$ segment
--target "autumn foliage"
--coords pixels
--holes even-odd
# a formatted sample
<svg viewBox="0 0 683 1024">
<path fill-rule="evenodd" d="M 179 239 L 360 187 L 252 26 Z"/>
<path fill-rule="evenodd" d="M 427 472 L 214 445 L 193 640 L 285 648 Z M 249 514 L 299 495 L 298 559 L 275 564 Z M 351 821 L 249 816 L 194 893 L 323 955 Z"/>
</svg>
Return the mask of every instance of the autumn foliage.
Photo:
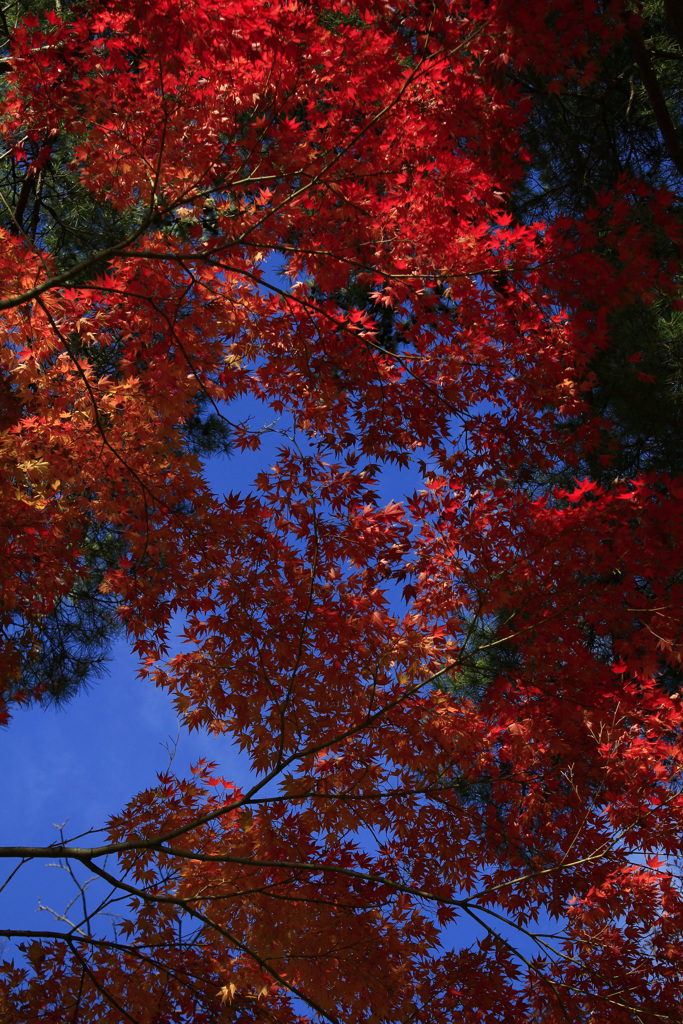
<svg viewBox="0 0 683 1024">
<path fill-rule="evenodd" d="M 683 847 L 682 701 L 659 681 L 679 664 L 683 600 L 683 482 L 660 475 L 599 485 L 578 472 L 610 427 L 590 409 L 591 364 L 619 304 L 677 290 L 676 248 L 681 240 L 676 197 L 625 178 L 582 219 L 517 224 L 508 199 L 529 165 L 520 137 L 531 108 L 508 71 L 530 69 L 552 89 L 591 73 L 590 54 L 609 48 L 635 18 L 624 7 L 577 0 L 430 2 L 247 0 L 95 0 L 70 12 L 27 17 L 13 34 L 2 102 L 1 143 L 29 182 L 68 149 L 70 175 L 121 224 L 118 238 L 66 265 L 53 254 L 40 224 L 16 215 L 0 246 L 1 657 L 5 716 L 27 693 L 20 670 L 34 628 L 89 577 L 92 531 L 116 538 L 98 589 L 113 602 L 151 683 L 168 690 L 188 728 L 222 732 L 250 757 L 251 779 L 228 782 L 217 765 L 196 764 L 187 778 L 169 774 L 112 818 L 101 845 L 4 849 L 3 856 L 79 860 L 129 901 L 117 926 L 92 920 L 90 930 L 26 936 L 25 958 L 5 967 L 1 1021 L 193 1022 L 267 1020 L 521 1022 L 682 1020 L 683 896 L 676 867 Z M 276 464 L 245 493 L 215 494 L 186 443 L 184 425 L 202 400 L 224 418 L 249 395 L 288 425 Z M 379 498 L 385 467 L 394 465 L 422 475 L 413 495 Z M 257 451 L 263 423 L 232 423 L 234 451 Z M 557 487 L 559 468 L 578 475 L 571 487 Z"/>
</svg>

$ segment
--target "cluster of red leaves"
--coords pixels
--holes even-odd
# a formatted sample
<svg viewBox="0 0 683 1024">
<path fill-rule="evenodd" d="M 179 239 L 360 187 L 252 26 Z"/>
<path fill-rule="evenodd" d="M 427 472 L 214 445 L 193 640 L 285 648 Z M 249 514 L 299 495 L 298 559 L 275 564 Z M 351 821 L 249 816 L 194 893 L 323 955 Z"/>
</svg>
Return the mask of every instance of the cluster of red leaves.
<svg viewBox="0 0 683 1024">
<path fill-rule="evenodd" d="M 166 776 L 112 820 L 106 846 L 23 853 L 80 860 L 131 900 L 129 917 L 112 932 L 75 934 L 29 946 L 25 968 L 7 966 L 2 1021 L 294 1021 L 309 1013 L 334 1021 L 587 1021 L 680 1020 L 683 906 L 674 868 L 683 843 L 680 703 L 656 685 L 658 667 L 679 662 L 682 600 L 680 484 L 650 478 L 603 492 L 587 481 L 570 494 L 540 493 L 528 481 L 578 460 L 594 441 L 591 425 L 569 436 L 565 418 L 585 411 L 586 367 L 618 297 L 671 287 L 631 206 L 631 184 L 605 199 L 600 231 L 629 260 L 612 264 L 598 255 L 593 223 L 518 226 L 506 212 L 506 196 L 526 167 L 519 140 L 526 105 L 500 72 L 510 63 L 552 76 L 574 75 L 596 39 L 609 40 L 616 23 L 588 1 L 345 3 L 272 0 L 113 0 L 68 23 L 53 16 L 17 31 L 0 131 L 12 147 L 20 134 L 39 144 L 68 129 L 76 138 L 73 173 L 99 199 L 126 213 L 134 227 L 113 246 L 64 271 L 27 239 L 3 237 L 0 305 L 3 378 L 0 499 L 3 665 L 12 678 L 15 623 L 49 613 L 84 571 L 84 524 L 95 521 L 118 531 L 126 550 L 105 580 L 150 677 L 171 693 L 188 726 L 223 732 L 248 753 L 257 781 L 241 792 L 200 764 L 192 781 Z M 291 417 L 296 435 L 249 495 L 214 496 L 181 437 L 200 393 L 221 409 L 249 394 Z M 487 653 L 480 628 L 503 614 L 515 664 L 473 702 L 457 690 L 457 679 Z M 382 465 L 422 459 L 427 486 L 406 503 L 383 506 L 375 493 Z M 376 318 L 334 300 L 352 277 L 392 310 L 403 337 L 396 352 L 381 345 Z M 443 936 L 446 923 L 475 922 L 481 939 L 467 946 Z M 172 616 L 185 621 L 184 653 L 166 659 Z M 117 373 L 97 377 L 93 350 L 116 353 Z M 264 283 L 262 263 L 276 253 L 284 269 L 279 286 Z M 652 196 L 652 212 L 674 239 L 667 197 Z M 245 423 L 235 431 L 237 447 L 258 448 L 259 431 Z M 213 230 L 201 226 L 209 202 Z M 409 608 L 396 612 L 401 586 Z"/>
</svg>

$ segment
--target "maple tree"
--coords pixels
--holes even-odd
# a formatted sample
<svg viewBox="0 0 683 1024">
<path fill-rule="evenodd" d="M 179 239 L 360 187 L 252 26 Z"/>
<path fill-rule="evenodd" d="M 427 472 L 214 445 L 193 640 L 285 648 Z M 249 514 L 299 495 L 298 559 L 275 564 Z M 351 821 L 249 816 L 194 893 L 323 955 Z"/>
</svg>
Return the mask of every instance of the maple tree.
<svg viewBox="0 0 683 1024">
<path fill-rule="evenodd" d="M 680 662 L 682 483 L 656 472 L 610 484 L 585 477 L 559 491 L 550 482 L 557 466 L 580 468 L 600 446 L 606 422 L 590 410 L 594 353 L 609 344 L 610 319 L 623 303 L 659 294 L 676 302 L 680 229 L 675 195 L 623 176 L 578 215 L 526 223 L 509 212 L 529 159 L 521 141 L 531 104 L 504 69 L 535 75 L 551 92 L 592 73 L 589 55 L 638 30 L 638 14 L 620 4 L 562 3 L 291 2 L 287 0 L 113 0 L 76 8 L 70 20 L 44 7 L 12 28 L 0 129 L 22 185 L 2 236 L 1 520 L 3 528 L 1 650 L 5 718 L 27 693 L 21 652 L 59 604 L 84 587 L 110 601 L 150 680 L 169 692 L 187 727 L 222 733 L 247 755 L 253 774 L 240 785 L 202 762 L 185 779 L 168 772 L 110 820 L 104 844 L 3 847 L 3 858 L 78 861 L 111 888 L 111 895 L 71 925 L 0 933 L 25 942 L 25 962 L 4 965 L 2 1021 L 211 1021 L 226 1020 L 437 1021 L 680 1020 L 683 902 L 677 871 L 682 842 L 681 701 L 656 683 L 663 666 Z M 204 407 L 221 420 L 247 395 L 292 423 L 273 468 L 259 472 L 250 492 L 219 497 L 208 486 L 185 426 Z M 58 251 L 39 198 L 57 151 L 92 210 L 110 210 L 107 232 Z M 401 503 L 379 500 L 383 467 L 414 464 L 423 484 Z M 258 450 L 260 426 L 231 424 L 235 450 Z M 485 685 L 476 687 L 477 671 L 494 646 L 504 650 Z M 479 938 L 459 944 L 456 928 L 475 923 Z M 263 264 L 276 257 L 283 273 L 266 277 Z M 98 562 L 93 529 L 109 544 Z M 525 486 L 529 466 L 547 486 Z"/>
<path fill-rule="evenodd" d="M 567 82 L 561 94 L 547 90 L 533 73 L 508 71 L 514 81 L 533 98 L 533 107 L 523 134 L 531 155 L 530 171 L 511 196 L 511 210 L 522 220 L 562 215 L 581 216 L 595 206 L 598 194 L 613 189 L 624 175 L 648 184 L 639 201 L 641 218 L 647 219 L 650 190 L 664 185 L 679 193 L 680 175 L 677 140 L 681 131 L 678 95 L 678 69 L 683 59 L 677 22 L 670 4 L 652 0 L 639 8 L 640 20 L 607 52 L 595 42 L 590 53 L 596 67 L 592 80 Z M 633 296 L 609 317 L 609 344 L 595 350 L 589 367 L 594 376 L 588 408 L 566 424 L 573 431 L 587 418 L 606 418 L 601 443 L 584 455 L 578 471 L 608 486 L 615 477 L 629 479 L 654 470 L 679 476 L 681 469 L 681 348 L 680 315 L 670 295 Z M 550 475 L 533 473 L 533 467 L 525 467 L 526 480 L 543 491 L 552 483 L 567 488 L 578 468 L 557 466 Z M 680 669 L 665 662 L 657 673 L 658 683 L 673 693 L 680 689 Z M 493 647 L 478 674 L 487 678 L 499 668 L 499 648 Z M 663 265 L 673 253 L 665 237 L 658 240 Z M 490 642 L 512 610 L 508 609 L 487 635 Z M 601 252 L 618 261 L 619 256 L 600 240 Z"/>
<path fill-rule="evenodd" d="M 116 244 L 122 234 L 133 230 L 136 223 L 133 210 L 117 211 L 107 199 L 85 188 L 69 168 L 74 154 L 75 137 L 64 124 L 59 131 L 36 138 L 23 134 L 21 152 L 7 149 L 1 163 L 0 224 L 13 235 L 23 232 L 49 254 L 57 269 L 66 269 L 100 249 Z M 33 618 L 22 631 L 14 630 L 13 641 L 20 668 L 13 686 L 23 695 L 61 703 L 71 697 L 77 689 L 102 673 L 113 641 L 119 633 L 114 601 L 98 589 L 102 574 L 116 559 L 121 540 L 106 524 L 91 522 L 86 533 L 84 552 L 88 570 L 73 589 L 56 600 L 50 612 Z M 204 456 L 226 451 L 230 442 L 224 420 L 207 410 L 205 397 L 198 393 L 198 402 L 183 428 L 192 451 Z M 0 34 L 3 53 L 10 57 L 14 34 L 26 15 L 36 16 L 50 9 L 46 0 L 19 0 L 2 11 Z M 97 375 L 116 372 L 119 357 L 115 347 L 91 348 L 87 352 Z M 73 19 L 84 7 L 76 2 L 57 6 L 61 14 Z M 36 173 L 33 163 L 45 141 L 44 164 Z M 93 268 L 69 280 L 86 280 L 96 272 Z M 10 398 L 9 426 L 14 408 Z M 3 74 L 9 70 L 9 63 L 3 65 Z"/>
</svg>

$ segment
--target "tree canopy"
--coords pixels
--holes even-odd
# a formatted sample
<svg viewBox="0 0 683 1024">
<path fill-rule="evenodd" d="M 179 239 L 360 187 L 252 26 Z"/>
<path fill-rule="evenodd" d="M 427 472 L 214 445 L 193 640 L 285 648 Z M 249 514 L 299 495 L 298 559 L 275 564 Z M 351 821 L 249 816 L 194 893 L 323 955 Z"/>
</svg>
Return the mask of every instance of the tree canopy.
<svg viewBox="0 0 683 1024">
<path fill-rule="evenodd" d="M 42 858 L 82 864 L 110 888 L 108 897 L 51 929 L 2 928 L 0 936 L 23 942 L 23 958 L 3 965 L 0 1020 L 156 1024 L 237 1020 L 364 1022 L 680 1021 L 683 905 L 678 868 L 683 838 L 681 695 L 660 676 L 678 677 L 683 606 L 682 485 L 675 462 L 639 457 L 624 477 L 605 437 L 629 430 L 614 400 L 595 401 L 610 352 L 624 351 L 629 317 L 667 318 L 679 313 L 681 227 L 673 142 L 647 71 L 654 53 L 640 13 L 621 3 L 385 0 L 158 0 L 95 0 L 63 9 L 38 4 L 8 25 L 0 127 L 5 163 L 0 289 L 0 480 L 2 712 L 78 683 L 80 668 L 59 661 L 58 618 L 84 595 L 69 652 L 96 656 L 114 620 L 134 645 L 145 677 L 169 694 L 187 727 L 223 735 L 249 758 L 250 779 L 230 780 L 212 763 L 166 773 L 109 820 L 104 841 L 0 848 L 11 867 Z M 599 188 L 546 163 L 555 97 L 573 113 L 614 67 L 628 66 L 627 45 L 641 74 L 636 108 L 662 152 L 606 171 Z M 211 444 L 236 401 L 248 397 L 287 419 L 289 436 L 248 492 L 217 495 L 208 484 L 191 425 L 206 423 Z M 411 464 L 421 483 L 399 502 L 379 499 L 383 471 Z M 245 419 L 218 437 L 248 458 L 260 447 L 263 425 Z M 477 938 L 458 943 L 458 923 L 475 925 Z M 679 43 L 674 11 L 664 52 Z"/>
</svg>

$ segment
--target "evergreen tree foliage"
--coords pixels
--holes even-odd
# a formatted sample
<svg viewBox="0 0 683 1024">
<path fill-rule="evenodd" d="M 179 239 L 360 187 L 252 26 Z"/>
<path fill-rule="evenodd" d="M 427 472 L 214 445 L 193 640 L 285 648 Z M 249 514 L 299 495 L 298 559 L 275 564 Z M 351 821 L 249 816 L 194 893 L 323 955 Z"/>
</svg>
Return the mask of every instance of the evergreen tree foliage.
<svg viewBox="0 0 683 1024">
<path fill-rule="evenodd" d="M 615 44 L 605 52 L 596 48 L 589 63 L 590 78 L 564 84 L 556 93 L 539 76 L 510 72 L 510 82 L 532 101 L 532 114 L 524 137 L 531 156 L 530 171 L 509 201 L 515 216 L 527 222 L 564 215 L 572 218 L 598 208 L 599 199 L 624 179 L 645 182 L 647 190 L 664 189 L 683 199 L 683 168 L 679 148 L 683 140 L 683 93 L 680 87 L 683 64 L 683 42 L 673 12 L 674 4 L 649 0 L 615 26 Z M 597 353 L 591 367 L 595 375 L 587 416 L 606 418 L 604 445 L 579 469 L 608 486 L 614 478 L 630 478 L 653 471 L 679 475 L 683 470 L 683 319 L 671 300 L 655 294 L 648 303 L 637 298 L 611 317 L 610 344 Z M 659 254 L 663 268 L 677 255 L 662 239 Z M 643 198 L 640 212 L 645 223 L 651 219 Z M 569 483 L 576 469 L 565 472 L 562 482 Z M 625 254 L 607 253 L 613 261 L 626 258 Z M 581 421 L 569 424 L 575 430 Z"/>
</svg>

